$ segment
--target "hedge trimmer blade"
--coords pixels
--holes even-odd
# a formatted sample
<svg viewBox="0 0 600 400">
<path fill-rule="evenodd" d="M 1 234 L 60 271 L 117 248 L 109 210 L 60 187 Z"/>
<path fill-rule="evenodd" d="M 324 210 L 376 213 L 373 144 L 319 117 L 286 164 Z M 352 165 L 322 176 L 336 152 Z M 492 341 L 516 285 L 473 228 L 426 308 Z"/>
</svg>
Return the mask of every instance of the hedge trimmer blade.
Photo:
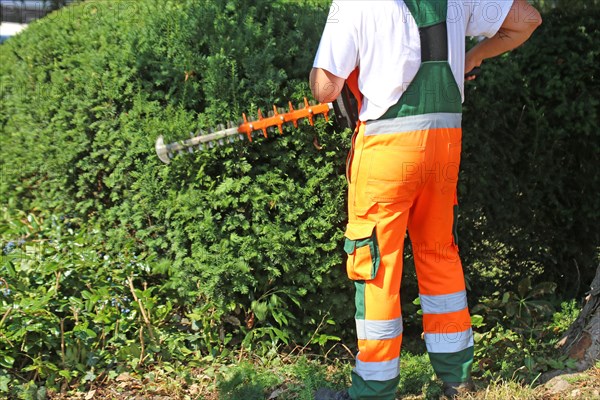
<svg viewBox="0 0 600 400">
<path fill-rule="evenodd" d="M 265 118 L 259 108 L 258 113 L 258 119 L 254 121 L 249 121 L 244 113 L 243 116 L 243 122 L 237 126 L 230 122 L 227 127 L 220 125 L 217 131 L 204 134 L 203 132 L 184 141 L 165 144 L 162 135 L 157 138 L 155 148 L 159 159 L 168 165 L 176 153 L 182 153 L 186 148 L 191 154 L 196 150 L 202 150 L 208 147 L 213 147 L 217 144 L 221 145 L 227 142 L 232 142 L 238 139 L 246 139 L 252 143 L 254 132 L 262 131 L 263 137 L 268 137 L 267 128 L 277 127 L 281 135 L 283 132 L 283 124 L 291 122 L 296 127 L 298 127 L 298 120 L 306 118 L 312 126 L 314 123 L 314 117 L 321 114 L 328 120 L 328 116 L 329 110 L 334 106 L 330 103 L 322 103 L 311 106 L 305 97 L 304 104 L 295 109 L 289 101 L 289 112 L 280 113 L 276 106 L 273 106 L 273 111 Z"/>
</svg>

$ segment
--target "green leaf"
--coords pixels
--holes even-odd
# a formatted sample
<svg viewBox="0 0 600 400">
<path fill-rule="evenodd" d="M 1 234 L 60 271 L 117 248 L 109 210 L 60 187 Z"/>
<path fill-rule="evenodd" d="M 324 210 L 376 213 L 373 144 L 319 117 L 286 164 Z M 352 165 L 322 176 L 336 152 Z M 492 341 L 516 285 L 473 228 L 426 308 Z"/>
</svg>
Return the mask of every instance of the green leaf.
<svg viewBox="0 0 600 400">
<path fill-rule="evenodd" d="M 256 318 L 261 321 L 266 319 L 268 311 L 268 306 L 267 304 L 263 302 L 253 301 L 251 306 L 252 310 L 255 314 Z"/>
<path fill-rule="evenodd" d="M 518 310 L 518 303 L 512 302 L 506 304 L 506 313 L 507 317 L 511 318 L 512 317 L 517 316 Z"/>
<path fill-rule="evenodd" d="M 473 327 L 478 328 L 485 326 L 484 319 L 484 317 L 480 315 L 474 314 L 472 314 L 471 317 L 471 323 Z"/>
<path fill-rule="evenodd" d="M 9 389 L 8 386 L 10 382 L 11 384 L 11 378 L 8 376 L 4 375 L 0 375 L 0 392 L 4 393 L 8 393 Z"/>
<path fill-rule="evenodd" d="M 5 368 L 12 368 L 15 361 L 15 360 L 12 356 L 5 354 L 0 358 L 1 364 L 0 362 L 0 366 L 1 366 Z"/>
<path fill-rule="evenodd" d="M 287 345 L 289 340 L 288 335 L 281 330 L 273 327 L 271 328 L 270 328 L 281 341 Z"/>
<path fill-rule="evenodd" d="M 518 293 L 521 298 L 525 298 L 530 290 L 531 290 L 531 277 L 528 276 L 519 282 L 518 289 Z"/>
<path fill-rule="evenodd" d="M 90 370 L 86 372 L 83 378 L 83 381 L 86 382 L 94 382 L 97 377 L 97 375 L 92 371 L 94 370 Z"/>
<path fill-rule="evenodd" d="M 61 370 L 58 372 L 60 376 L 64 377 L 67 381 L 71 380 L 72 376 L 72 374 L 70 370 Z"/>
<path fill-rule="evenodd" d="M 539 284 L 538 284 L 534 287 L 530 293 L 530 297 L 535 298 L 541 297 L 547 295 L 553 294 L 557 288 L 557 284 L 553 282 L 543 282 Z"/>
</svg>

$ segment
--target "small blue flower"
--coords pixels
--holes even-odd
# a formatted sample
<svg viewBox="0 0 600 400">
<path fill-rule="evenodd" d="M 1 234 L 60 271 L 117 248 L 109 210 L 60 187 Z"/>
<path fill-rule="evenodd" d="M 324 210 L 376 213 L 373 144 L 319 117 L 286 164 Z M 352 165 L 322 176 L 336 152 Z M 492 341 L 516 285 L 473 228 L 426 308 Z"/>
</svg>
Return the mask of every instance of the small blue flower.
<svg viewBox="0 0 600 400">
<path fill-rule="evenodd" d="M 15 247 L 15 242 L 13 241 L 9 241 L 6 245 L 3 250 L 4 254 L 9 254 Z"/>
<path fill-rule="evenodd" d="M 3 296 L 6 297 L 10 296 L 12 292 L 9 288 L 4 288 L 2 291 Z"/>
<path fill-rule="evenodd" d="M 17 243 L 18 246 L 23 246 L 21 245 L 25 244 L 26 241 L 23 239 L 19 239 Z"/>
<path fill-rule="evenodd" d="M 129 314 L 131 310 L 128 308 L 126 308 L 121 311 L 125 314 Z"/>
</svg>

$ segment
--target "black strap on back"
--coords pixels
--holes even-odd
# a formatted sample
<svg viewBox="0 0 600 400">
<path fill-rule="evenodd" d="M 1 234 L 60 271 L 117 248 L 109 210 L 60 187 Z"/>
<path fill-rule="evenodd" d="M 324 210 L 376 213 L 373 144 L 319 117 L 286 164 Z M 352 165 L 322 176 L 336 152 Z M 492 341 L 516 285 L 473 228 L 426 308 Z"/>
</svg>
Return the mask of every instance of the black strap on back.
<svg viewBox="0 0 600 400">
<path fill-rule="evenodd" d="M 421 58 L 422 62 L 433 61 L 448 61 L 448 48 L 447 25 L 445 20 L 443 22 L 430 26 L 419 28 L 421 47 Z"/>
</svg>

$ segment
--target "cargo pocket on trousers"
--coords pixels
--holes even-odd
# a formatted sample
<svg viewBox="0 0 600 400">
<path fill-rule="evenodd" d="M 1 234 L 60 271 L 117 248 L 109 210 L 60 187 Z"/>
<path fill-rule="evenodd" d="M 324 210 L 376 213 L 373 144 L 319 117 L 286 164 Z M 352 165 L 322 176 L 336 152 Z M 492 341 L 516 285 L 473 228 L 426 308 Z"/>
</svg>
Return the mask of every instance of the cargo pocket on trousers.
<svg viewBox="0 0 600 400">
<path fill-rule="evenodd" d="M 373 222 L 365 221 L 363 222 L 350 222 L 347 227 L 345 234 L 345 238 L 344 249 L 348 256 L 347 263 L 347 272 L 349 279 L 357 281 L 373 280 L 377 274 L 380 263 L 380 254 L 376 236 L 376 224 Z"/>
</svg>

